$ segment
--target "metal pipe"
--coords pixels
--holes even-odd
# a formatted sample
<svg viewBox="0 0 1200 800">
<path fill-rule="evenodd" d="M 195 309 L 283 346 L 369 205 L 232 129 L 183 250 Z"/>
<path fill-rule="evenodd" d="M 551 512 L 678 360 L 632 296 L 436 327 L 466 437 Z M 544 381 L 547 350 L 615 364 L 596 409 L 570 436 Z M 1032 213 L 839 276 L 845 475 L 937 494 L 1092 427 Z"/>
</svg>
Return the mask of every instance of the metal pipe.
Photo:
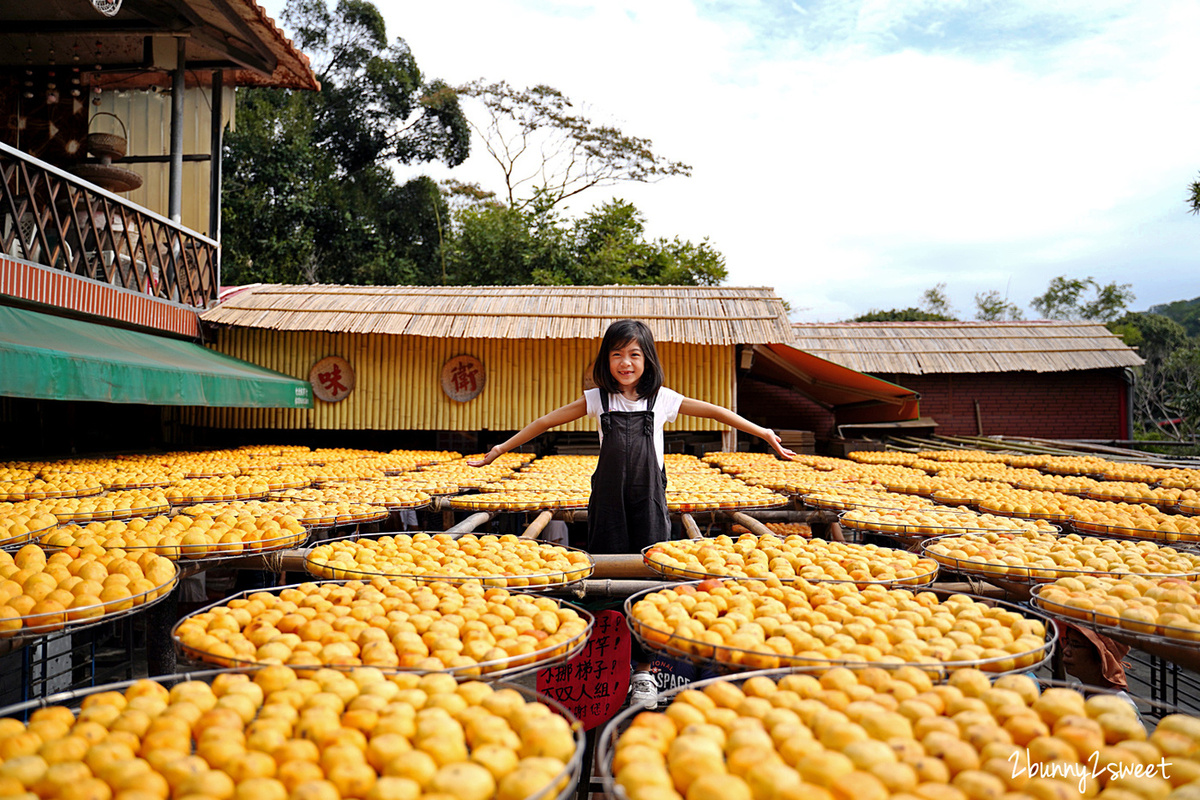
<svg viewBox="0 0 1200 800">
<path fill-rule="evenodd" d="M 596 566 L 593 575 L 594 579 L 651 579 L 659 577 L 658 573 L 646 566 L 640 554 L 598 554 L 592 556 Z M 249 556 L 221 563 L 223 568 L 289 572 L 305 572 L 305 559 L 303 550 L 292 549 L 263 555 Z M 488 512 L 481 512 L 463 521 L 460 526 L 469 523 L 476 517 L 492 517 Z"/>
<path fill-rule="evenodd" d="M 675 585 L 675 582 L 671 582 L 643 580 L 625 580 L 589 579 L 583 583 L 581 597 L 628 597 L 639 592 L 649 589 L 665 589 Z"/>
<path fill-rule="evenodd" d="M 215 69 L 212 73 L 211 94 L 210 183 L 209 236 L 219 241 L 221 236 L 222 195 L 221 191 L 223 175 L 223 71 Z M 220 255 L 218 250 L 217 273 L 219 286 L 220 264 Z"/>
<path fill-rule="evenodd" d="M 168 215 L 173 222 L 181 223 L 182 217 L 183 127 L 186 59 L 186 39 L 180 36 L 177 40 L 177 64 L 172 76 L 170 155 Z"/>
</svg>

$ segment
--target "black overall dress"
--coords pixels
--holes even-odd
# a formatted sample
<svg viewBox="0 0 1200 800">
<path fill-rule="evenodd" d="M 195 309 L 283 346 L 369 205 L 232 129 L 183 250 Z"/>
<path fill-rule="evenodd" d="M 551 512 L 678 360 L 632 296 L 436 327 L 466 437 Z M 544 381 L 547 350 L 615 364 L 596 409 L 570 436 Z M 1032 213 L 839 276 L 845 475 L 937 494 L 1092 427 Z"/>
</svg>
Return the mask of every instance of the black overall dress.
<svg viewBox="0 0 1200 800">
<path fill-rule="evenodd" d="M 588 526 L 587 549 L 592 554 L 627 554 L 640 552 L 645 546 L 669 540 L 671 527 L 665 497 L 666 479 L 665 469 L 660 467 L 654 444 L 654 404 L 657 395 L 649 397 L 646 411 L 629 412 L 609 411 L 609 394 L 601 388 L 599 392 L 602 408 L 600 420 L 603 437 L 598 464 L 592 479 L 592 489 L 588 507 Z"/>
</svg>

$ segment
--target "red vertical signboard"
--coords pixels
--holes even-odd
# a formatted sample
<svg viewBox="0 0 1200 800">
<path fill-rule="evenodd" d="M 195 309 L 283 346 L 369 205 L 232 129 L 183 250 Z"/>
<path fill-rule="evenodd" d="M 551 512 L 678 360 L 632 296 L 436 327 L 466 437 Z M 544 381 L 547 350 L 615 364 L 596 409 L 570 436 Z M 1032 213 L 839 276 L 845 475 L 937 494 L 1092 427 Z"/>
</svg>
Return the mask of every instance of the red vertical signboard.
<svg viewBox="0 0 1200 800">
<path fill-rule="evenodd" d="M 561 703 L 579 719 L 586 730 L 602 725 L 616 715 L 626 699 L 630 678 L 631 635 L 623 614 L 615 610 L 606 610 L 595 613 L 595 624 L 587 644 L 580 654 L 568 661 L 542 669 L 537 675 L 537 690 Z"/>
</svg>

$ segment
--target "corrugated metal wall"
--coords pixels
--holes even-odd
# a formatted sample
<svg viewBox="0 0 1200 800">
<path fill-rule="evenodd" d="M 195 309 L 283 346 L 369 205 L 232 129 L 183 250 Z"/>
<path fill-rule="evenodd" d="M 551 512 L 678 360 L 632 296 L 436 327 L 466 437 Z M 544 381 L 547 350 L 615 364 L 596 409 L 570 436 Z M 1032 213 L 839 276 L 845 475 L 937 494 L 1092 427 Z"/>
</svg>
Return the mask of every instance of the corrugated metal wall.
<svg viewBox="0 0 1200 800">
<path fill-rule="evenodd" d="M 92 113 L 109 112 L 120 118 L 128 130 L 128 155 L 170 155 L 171 103 L 169 92 L 131 91 L 103 91 L 100 106 L 91 106 Z M 182 206 L 182 225 L 209 236 L 209 162 L 188 162 L 183 163 Z M 211 87 L 194 87 L 185 89 L 183 150 L 185 154 L 209 154 L 211 141 Z M 168 216 L 169 200 L 169 163 L 125 164 L 144 178 L 143 187 L 122 196 L 163 216 Z M 93 119 L 91 131 L 121 134 L 120 126 L 110 116 Z M 232 124 L 234 109 L 234 88 L 227 86 L 223 89 L 223 116 L 228 126 Z"/>
<path fill-rule="evenodd" d="M 307 381 L 310 368 L 325 356 L 339 355 L 351 362 L 356 374 L 356 388 L 348 398 L 334 405 L 317 400 L 313 410 L 277 409 L 182 409 L 181 420 L 184 424 L 226 428 L 409 430 L 516 430 L 541 415 L 581 396 L 583 373 L 595 355 L 599 340 L 442 339 L 424 337 L 307 332 L 282 332 L 243 328 L 220 330 L 216 350 Z M 734 348 L 663 343 L 657 347 L 666 373 L 666 385 L 689 397 L 733 408 Z M 488 373 L 483 393 L 468 403 L 458 403 L 445 396 L 440 387 L 440 371 L 448 359 L 466 353 L 482 361 Z M 671 430 L 721 430 L 721 426 L 709 419 L 680 417 Z M 586 417 L 559 430 L 592 430 L 595 424 Z"/>
</svg>

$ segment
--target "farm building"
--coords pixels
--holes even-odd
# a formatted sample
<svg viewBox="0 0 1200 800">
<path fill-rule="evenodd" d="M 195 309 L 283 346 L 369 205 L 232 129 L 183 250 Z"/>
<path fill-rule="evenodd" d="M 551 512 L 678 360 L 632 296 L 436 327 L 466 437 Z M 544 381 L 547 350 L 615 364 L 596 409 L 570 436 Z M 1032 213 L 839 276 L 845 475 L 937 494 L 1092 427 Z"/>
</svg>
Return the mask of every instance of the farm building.
<svg viewBox="0 0 1200 800">
<path fill-rule="evenodd" d="M 737 410 L 745 395 L 738 385 L 751 377 L 803 393 L 837 419 L 904 420 L 918 415 L 913 392 L 798 351 L 783 305 L 771 288 L 608 286 L 463 287 L 254 285 L 232 291 L 201 316 L 216 350 L 294 377 L 311 379 L 318 400 L 313 409 L 187 409 L 179 411 L 178 421 L 189 428 L 462 432 L 474 437 L 456 446 L 483 445 L 580 396 L 589 379 L 591 363 L 603 332 L 613 320 L 628 317 L 644 320 L 654 331 L 668 386 L 686 395 Z M 732 448 L 735 439 L 712 420 L 681 417 L 673 426 L 677 446 L 703 441 Z M 559 430 L 569 432 L 595 429 L 592 420 L 582 419 Z M 796 427 L 787 420 L 755 419 L 777 427 Z"/>
<path fill-rule="evenodd" d="M 920 394 L 922 416 L 936 422 L 939 435 L 1003 435 L 1071 439 L 1126 439 L 1131 437 L 1131 398 L 1134 376 L 1132 368 L 1143 363 L 1136 353 L 1099 323 L 1072 321 L 1024 321 L 1016 322 L 885 322 L 794 325 L 797 346 L 815 355 L 886 380 L 898 382 Z M 813 416 L 829 427 L 833 421 L 814 412 Z"/>
<path fill-rule="evenodd" d="M 168 3 L 126 3 L 117 16 L 102 16 L 90 2 L 44 1 L 4 4 L 0 29 L 0 371 L 0 452 L 56 451 L 78 447 L 126 449 L 162 444 L 158 407 L 169 405 L 310 404 L 309 385 L 230 360 L 199 345 L 199 311 L 217 302 L 220 273 L 220 193 L 222 138 L 234 115 L 234 90 L 245 85 L 318 90 L 310 63 L 254 0 L 180 0 Z"/>
</svg>

